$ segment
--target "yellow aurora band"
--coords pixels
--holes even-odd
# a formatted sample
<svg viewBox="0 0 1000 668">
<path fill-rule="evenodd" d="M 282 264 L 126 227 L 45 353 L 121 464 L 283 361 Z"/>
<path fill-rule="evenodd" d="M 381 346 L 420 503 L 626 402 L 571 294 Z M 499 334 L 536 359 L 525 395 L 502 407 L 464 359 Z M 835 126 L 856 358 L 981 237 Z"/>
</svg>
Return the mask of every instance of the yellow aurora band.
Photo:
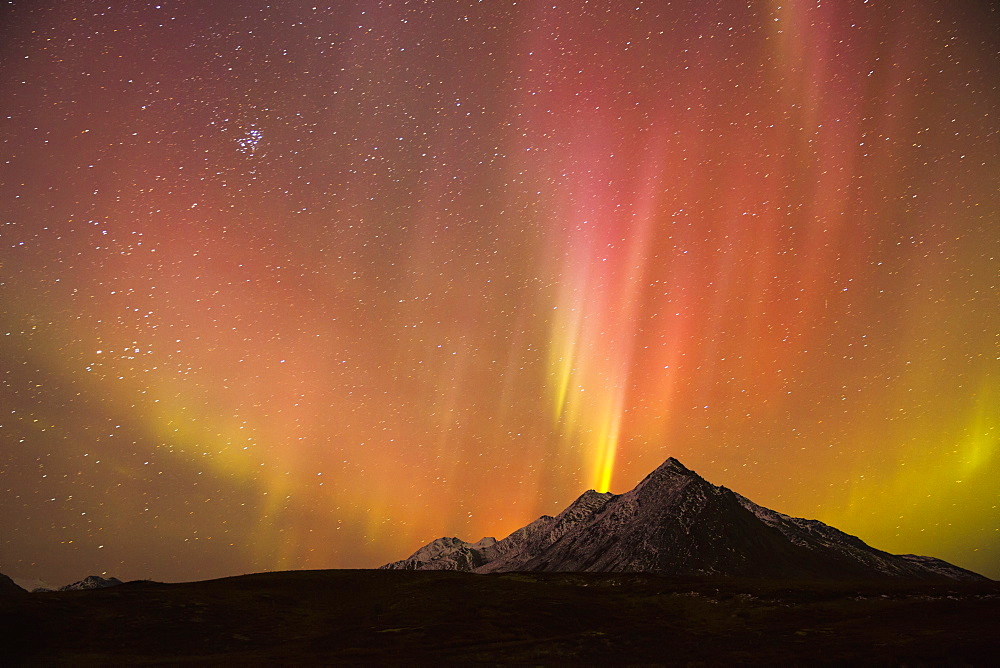
<svg viewBox="0 0 1000 668">
<path fill-rule="evenodd" d="M 593 489 L 605 493 L 611 487 L 629 388 L 632 382 L 632 365 L 643 295 L 642 281 L 646 267 L 648 246 L 653 226 L 651 206 L 652 194 L 643 192 L 625 212 L 606 218 L 590 218 L 567 231 L 568 260 L 565 265 L 559 302 L 554 311 L 548 355 L 555 423 L 564 450 L 570 458 L 583 459 L 587 473 L 585 479 Z M 580 193 L 571 194 L 570 199 L 590 200 L 601 195 L 593 192 L 594 184 L 587 184 Z M 649 175 L 646 180 L 648 190 L 656 180 Z M 588 212 L 584 209 L 570 215 L 584 217 Z"/>
</svg>

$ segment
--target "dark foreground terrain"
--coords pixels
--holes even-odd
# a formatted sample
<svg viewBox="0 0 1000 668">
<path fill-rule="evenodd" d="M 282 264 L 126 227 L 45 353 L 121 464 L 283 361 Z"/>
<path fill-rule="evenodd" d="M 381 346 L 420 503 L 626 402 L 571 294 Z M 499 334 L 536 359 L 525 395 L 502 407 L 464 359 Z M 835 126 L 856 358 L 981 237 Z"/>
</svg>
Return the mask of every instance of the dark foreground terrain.
<svg viewBox="0 0 1000 668">
<path fill-rule="evenodd" d="M 798 584 L 719 580 L 680 580 L 642 574 L 510 574 L 476 575 L 456 572 L 331 570 L 266 573 L 184 584 L 134 582 L 107 589 L 7 595 L 0 598 L 0 665 L 232 664 L 418 664 L 471 662 L 493 664 L 693 665 L 772 664 L 995 665 L 1000 653 L 1000 583 L 892 584 Z"/>
</svg>

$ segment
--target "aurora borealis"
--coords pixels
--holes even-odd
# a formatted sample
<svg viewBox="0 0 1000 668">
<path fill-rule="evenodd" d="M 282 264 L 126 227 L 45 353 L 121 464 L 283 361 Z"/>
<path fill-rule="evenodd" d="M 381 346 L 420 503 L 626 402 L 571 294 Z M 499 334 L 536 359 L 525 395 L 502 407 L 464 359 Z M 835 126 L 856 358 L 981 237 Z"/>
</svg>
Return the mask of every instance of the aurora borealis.
<svg viewBox="0 0 1000 668">
<path fill-rule="evenodd" d="M 1000 380 L 998 376 L 1000 209 L 998 12 L 991 3 L 801 0 L 690 2 L 613 1 L 129 2 L 9 2 L 2 11 L 0 246 L 0 572 L 64 584 L 101 571 L 123 579 L 190 580 L 270 569 L 372 567 L 400 558 L 437 536 L 502 536 L 543 514 L 558 512 L 587 488 L 624 492 L 669 456 L 772 509 L 825 521 L 887 551 L 933 555 L 1000 578 Z"/>
</svg>

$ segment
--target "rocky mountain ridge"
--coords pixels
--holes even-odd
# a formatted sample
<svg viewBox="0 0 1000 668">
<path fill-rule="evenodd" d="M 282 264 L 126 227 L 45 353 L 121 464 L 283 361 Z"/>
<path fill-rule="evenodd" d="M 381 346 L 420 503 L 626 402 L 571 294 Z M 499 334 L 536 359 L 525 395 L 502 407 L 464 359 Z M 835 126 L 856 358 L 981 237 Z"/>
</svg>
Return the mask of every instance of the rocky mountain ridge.
<svg viewBox="0 0 1000 668">
<path fill-rule="evenodd" d="M 457 538 L 439 538 L 403 560 L 384 565 L 383 569 L 472 571 L 478 573 L 522 571 L 557 572 L 644 572 L 683 576 L 715 575 L 760 578 L 837 579 L 986 580 L 982 576 L 932 557 L 889 554 L 822 522 L 791 517 L 763 507 L 726 488 L 709 483 L 671 457 L 630 491 L 620 495 L 587 491 L 557 516 L 542 516 L 504 539 L 484 538 L 472 544 Z"/>
</svg>

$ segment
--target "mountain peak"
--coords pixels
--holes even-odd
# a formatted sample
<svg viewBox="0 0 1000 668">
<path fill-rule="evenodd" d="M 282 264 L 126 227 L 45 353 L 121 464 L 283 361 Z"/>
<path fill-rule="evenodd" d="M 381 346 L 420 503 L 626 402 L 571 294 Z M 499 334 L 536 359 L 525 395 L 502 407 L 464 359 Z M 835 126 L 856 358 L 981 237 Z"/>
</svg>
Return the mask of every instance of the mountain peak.
<svg viewBox="0 0 1000 668">
<path fill-rule="evenodd" d="M 702 483 L 709 486 L 697 473 L 687 468 L 677 459 L 669 457 L 666 461 L 646 476 L 629 494 L 667 494 L 672 490 L 676 492 L 692 484 Z"/>
<path fill-rule="evenodd" d="M 662 469 L 668 469 L 679 473 L 694 474 L 691 470 L 684 466 L 680 461 L 673 457 L 668 457 L 663 464 L 660 465 L 657 470 Z"/>
<path fill-rule="evenodd" d="M 646 476 L 646 479 L 666 476 L 671 478 L 675 478 L 679 476 L 689 478 L 700 478 L 697 473 L 683 465 L 679 460 L 673 457 L 669 457 L 659 466 Z"/>
<path fill-rule="evenodd" d="M 585 492 L 562 511 L 559 516 L 574 512 L 578 509 L 582 509 L 585 512 L 591 512 L 593 508 L 601 506 L 616 495 L 609 492 L 600 493 L 595 490 L 591 489 Z"/>
</svg>

